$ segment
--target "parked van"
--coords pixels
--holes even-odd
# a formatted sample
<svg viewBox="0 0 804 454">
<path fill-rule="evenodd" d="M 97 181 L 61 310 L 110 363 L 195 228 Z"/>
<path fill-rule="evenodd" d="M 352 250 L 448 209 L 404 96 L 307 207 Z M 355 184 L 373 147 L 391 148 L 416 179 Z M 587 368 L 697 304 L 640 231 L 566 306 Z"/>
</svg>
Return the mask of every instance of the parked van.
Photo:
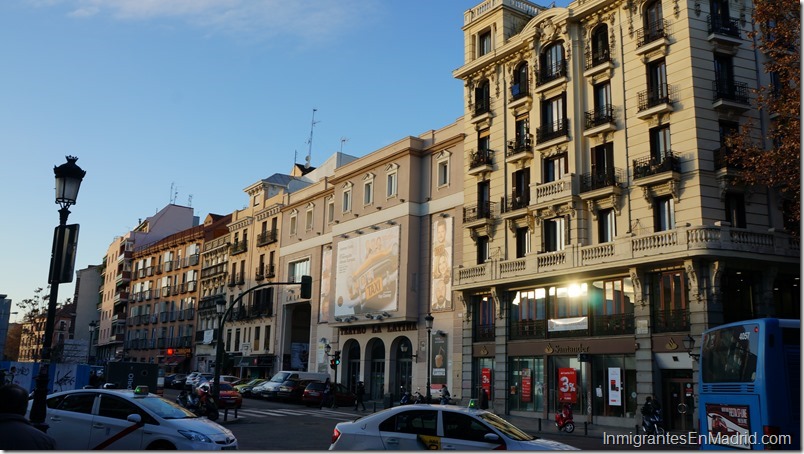
<svg viewBox="0 0 804 454">
<path fill-rule="evenodd" d="M 314 380 L 324 382 L 331 376 L 327 373 L 297 371 L 278 371 L 271 379 L 252 389 L 252 394 L 258 395 L 267 399 L 275 399 L 282 383 L 288 380 L 296 379 L 307 380 Z"/>
</svg>

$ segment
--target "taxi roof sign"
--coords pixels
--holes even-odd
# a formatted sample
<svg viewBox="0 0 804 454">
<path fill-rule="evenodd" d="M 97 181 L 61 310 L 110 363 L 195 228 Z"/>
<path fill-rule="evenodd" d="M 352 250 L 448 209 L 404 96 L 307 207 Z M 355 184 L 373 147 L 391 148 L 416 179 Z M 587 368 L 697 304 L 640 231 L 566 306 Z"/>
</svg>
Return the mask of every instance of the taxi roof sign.
<svg viewBox="0 0 804 454">
<path fill-rule="evenodd" d="M 144 385 L 138 385 L 134 390 L 134 394 L 137 395 L 147 395 L 149 394 L 149 390 L 148 386 Z"/>
</svg>

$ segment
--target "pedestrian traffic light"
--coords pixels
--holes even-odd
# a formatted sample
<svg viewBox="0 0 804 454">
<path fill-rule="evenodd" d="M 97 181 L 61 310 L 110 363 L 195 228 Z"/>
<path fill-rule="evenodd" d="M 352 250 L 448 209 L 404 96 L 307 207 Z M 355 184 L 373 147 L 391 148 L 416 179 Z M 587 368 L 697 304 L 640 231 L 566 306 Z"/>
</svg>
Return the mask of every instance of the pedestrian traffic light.
<svg viewBox="0 0 804 454">
<path fill-rule="evenodd" d="M 301 276 L 300 297 L 302 299 L 311 299 L 312 295 L 312 277 L 308 275 Z"/>
<path fill-rule="evenodd" d="M 333 359 L 335 367 L 336 366 L 340 364 L 340 352 L 338 351 L 337 350 L 334 354 Z"/>
<path fill-rule="evenodd" d="M 334 358 L 330 360 L 330 366 L 332 369 L 336 369 L 337 366 L 336 361 Z"/>
</svg>

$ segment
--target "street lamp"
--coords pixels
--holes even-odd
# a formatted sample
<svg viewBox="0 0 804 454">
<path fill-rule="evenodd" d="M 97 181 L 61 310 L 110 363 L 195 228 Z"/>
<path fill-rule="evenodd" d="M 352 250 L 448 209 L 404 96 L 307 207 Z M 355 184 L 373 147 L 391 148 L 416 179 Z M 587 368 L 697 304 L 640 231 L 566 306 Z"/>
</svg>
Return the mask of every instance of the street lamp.
<svg viewBox="0 0 804 454">
<path fill-rule="evenodd" d="M 98 325 L 97 321 L 93 321 L 89 322 L 89 331 L 90 337 L 89 342 L 87 362 L 89 364 L 95 363 L 92 361 L 93 355 L 91 354 L 93 345 L 94 333 Z"/>
<path fill-rule="evenodd" d="M 219 401 L 219 388 L 220 370 L 222 362 L 223 348 L 223 317 L 226 310 L 226 302 L 225 298 L 220 298 L 216 300 L 216 309 L 218 324 L 218 332 L 216 348 L 215 377 L 213 385 L 213 395 L 217 404 Z"/>
<path fill-rule="evenodd" d="M 81 183 L 86 173 L 76 163 L 78 158 L 73 156 L 66 156 L 67 162 L 54 168 L 55 180 L 55 202 L 61 206 L 59 211 L 60 219 L 59 225 L 55 230 L 51 257 L 49 281 L 50 291 L 39 372 L 36 382 L 36 387 L 30 414 L 30 419 L 33 424 L 45 433 L 49 427 L 45 421 L 46 417 L 46 401 L 48 390 L 49 368 L 58 294 L 58 285 L 63 282 L 72 282 L 78 230 L 78 224 L 67 226 L 66 222 L 70 213 L 69 207 L 75 204 Z"/>
<path fill-rule="evenodd" d="M 431 332 L 433 325 L 434 318 L 429 311 L 426 317 L 424 317 L 426 330 L 427 330 L 427 371 L 426 394 L 426 402 L 429 403 L 431 402 L 431 358 Z"/>
<path fill-rule="evenodd" d="M 332 348 L 330 344 L 326 344 L 325 349 L 325 354 L 333 359 L 330 360 L 330 367 L 335 370 L 334 382 L 331 387 L 331 391 L 330 393 L 333 397 L 331 405 L 332 409 L 336 407 L 336 402 L 334 398 L 335 392 L 335 386 L 338 382 L 338 367 L 340 363 L 340 351 L 338 350 L 334 351 L 331 355 Z"/>
</svg>

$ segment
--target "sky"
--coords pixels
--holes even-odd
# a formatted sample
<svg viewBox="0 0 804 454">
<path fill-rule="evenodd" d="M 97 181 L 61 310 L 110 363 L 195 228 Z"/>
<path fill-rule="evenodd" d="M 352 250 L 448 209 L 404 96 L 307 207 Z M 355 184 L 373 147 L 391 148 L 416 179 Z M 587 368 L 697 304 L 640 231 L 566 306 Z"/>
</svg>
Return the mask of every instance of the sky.
<svg viewBox="0 0 804 454">
<path fill-rule="evenodd" d="M 75 269 L 100 264 L 111 242 L 170 203 L 192 207 L 202 221 L 208 213 L 227 214 L 248 204 L 244 188 L 275 173 L 289 173 L 294 162 L 304 163 L 307 153 L 314 168 L 338 151 L 360 157 L 399 140 L 451 124 L 463 114 L 463 85 L 451 73 L 463 64 L 463 13 L 481 0 L 53 0 L 1 0 L 0 5 L 0 153 L 2 160 L 0 199 L 4 219 L 0 224 L 0 292 L 14 301 L 12 322 L 23 317 L 16 304 L 47 284 L 53 234 L 59 220 L 53 169 L 75 155 L 86 174 L 67 223 L 80 225 Z M 59 303 L 74 296 L 74 282 L 59 285 Z"/>
</svg>

